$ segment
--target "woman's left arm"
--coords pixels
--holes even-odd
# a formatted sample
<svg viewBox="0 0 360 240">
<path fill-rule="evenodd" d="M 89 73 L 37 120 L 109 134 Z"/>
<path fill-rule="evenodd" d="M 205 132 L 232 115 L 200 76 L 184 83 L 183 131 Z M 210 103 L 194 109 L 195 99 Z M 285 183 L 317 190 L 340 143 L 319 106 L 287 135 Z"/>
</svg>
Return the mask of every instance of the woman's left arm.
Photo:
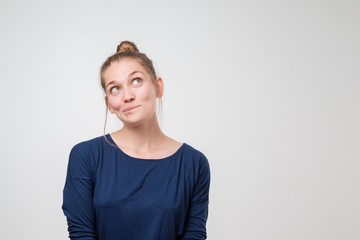
<svg viewBox="0 0 360 240">
<path fill-rule="evenodd" d="M 210 180 L 210 169 L 208 161 L 206 157 L 203 154 L 199 163 L 199 169 L 197 178 L 192 197 L 189 209 L 187 215 L 185 224 L 184 233 L 181 239 L 196 239 L 201 240 L 206 239 L 206 223 L 208 215 L 209 194 Z"/>
</svg>

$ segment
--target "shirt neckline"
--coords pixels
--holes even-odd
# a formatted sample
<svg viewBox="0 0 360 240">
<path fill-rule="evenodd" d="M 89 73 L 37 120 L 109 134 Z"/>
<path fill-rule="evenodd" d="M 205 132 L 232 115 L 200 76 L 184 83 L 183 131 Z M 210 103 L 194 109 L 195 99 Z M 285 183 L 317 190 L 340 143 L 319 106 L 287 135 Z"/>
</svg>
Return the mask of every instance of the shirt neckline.
<svg viewBox="0 0 360 240">
<path fill-rule="evenodd" d="M 138 160 L 149 161 L 161 161 L 172 158 L 178 154 L 182 151 L 186 144 L 185 142 L 172 154 L 168 156 L 161 158 L 155 158 L 157 159 L 151 158 L 140 158 L 132 156 L 126 153 L 119 147 L 118 146 L 113 139 L 110 134 L 109 132 L 106 136 L 109 140 L 111 144 L 115 145 L 114 146 L 121 154 L 130 159 Z"/>
</svg>

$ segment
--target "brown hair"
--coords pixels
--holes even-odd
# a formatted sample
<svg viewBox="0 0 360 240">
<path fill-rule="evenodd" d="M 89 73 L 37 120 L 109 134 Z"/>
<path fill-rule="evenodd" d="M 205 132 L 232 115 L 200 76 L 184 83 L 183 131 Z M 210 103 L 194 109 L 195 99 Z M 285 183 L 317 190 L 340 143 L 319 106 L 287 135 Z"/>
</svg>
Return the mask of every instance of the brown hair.
<svg viewBox="0 0 360 240">
<path fill-rule="evenodd" d="M 146 56 L 146 54 L 140 52 L 134 43 L 129 41 L 122 41 L 117 47 L 117 52 L 111 56 L 107 58 L 107 59 L 103 64 L 100 71 L 100 72 L 101 85 L 106 94 L 105 84 L 105 80 L 103 74 L 105 71 L 113 62 L 122 60 L 123 59 L 133 59 L 139 62 L 145 69 L 150 75 L 156 89 L 157 94 L 160 92 L 156 83 L 156 78 L 157 78 L 153 65 L 152 61 Z"/>
</svg>

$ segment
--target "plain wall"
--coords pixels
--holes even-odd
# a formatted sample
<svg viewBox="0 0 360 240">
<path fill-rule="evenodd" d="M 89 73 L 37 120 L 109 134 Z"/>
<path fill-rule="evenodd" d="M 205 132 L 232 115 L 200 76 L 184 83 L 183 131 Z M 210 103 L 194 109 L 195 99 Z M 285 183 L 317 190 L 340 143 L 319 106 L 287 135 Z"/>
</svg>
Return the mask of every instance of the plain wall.
<svg viewBox="0 0 360 240">
<path fill-rule="evenodd" d="M 66 220 L 61 210 L 62 196 L 69 151 L 75 143 L 102 135 L 105 115 L 104 97 L 99 82 L 99 69 L 105 58 L 114 53 L 118 43 L 123 40 L 131 40 L 154 61 L 156 69 L 165 82 L 164 108 L 161 123 L 165 133 L 202 151 L 209 158 L 212 174 L 210 209 L 208 224 L 208 239 L 295 240 L 311 239 L 316 240 L 360 239 L 360 66 L 360 1 L 332 1 L 229 1 L 75 1 L 16 0 L 0 2 L 0 80 L 1 127 L 0 175 L 1 193 L 0 204 L 0 239 L 67 239 Z M 107 132 L 112 132 L 122 125 L 110 116 Z"/>
</svg>

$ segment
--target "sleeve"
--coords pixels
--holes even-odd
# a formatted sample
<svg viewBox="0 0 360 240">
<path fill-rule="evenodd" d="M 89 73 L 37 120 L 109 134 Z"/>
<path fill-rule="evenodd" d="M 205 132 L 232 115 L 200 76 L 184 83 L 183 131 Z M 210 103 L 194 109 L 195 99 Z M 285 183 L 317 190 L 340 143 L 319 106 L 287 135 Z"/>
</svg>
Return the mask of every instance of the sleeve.
<svg viewBox="0 0 360 240">
<path fill-rule="evenodd" d="M 82 145 L 75 145 L 70 153 L 66 180 L 63 192 L 63 203 L 62 208 L 67 220 L 69 236 L 70 239 L 85 240 L 97 240 L 95 215 L 92 204 L 93 200 L 94 184 L 94 180 L 92 176 L 92 170 L 93 168 L 90 160 L 88 156 L 89 151 Z"/>
<path fill-rule="evenodd" d="M 199 171 L 197 180 L 194 189 L 189 209 L 187 215 L 185 225 L 184 233 L 182 237 L 183 240 L 188 239 L 196 239 L 201 240 L 206 239 L 206 223 L 208 215 L 209 194 L 210 180 L 210 169 L 209 164 L 207 158 L 203 155 L 200 162 L 199 167 Z"/>
</svg>

